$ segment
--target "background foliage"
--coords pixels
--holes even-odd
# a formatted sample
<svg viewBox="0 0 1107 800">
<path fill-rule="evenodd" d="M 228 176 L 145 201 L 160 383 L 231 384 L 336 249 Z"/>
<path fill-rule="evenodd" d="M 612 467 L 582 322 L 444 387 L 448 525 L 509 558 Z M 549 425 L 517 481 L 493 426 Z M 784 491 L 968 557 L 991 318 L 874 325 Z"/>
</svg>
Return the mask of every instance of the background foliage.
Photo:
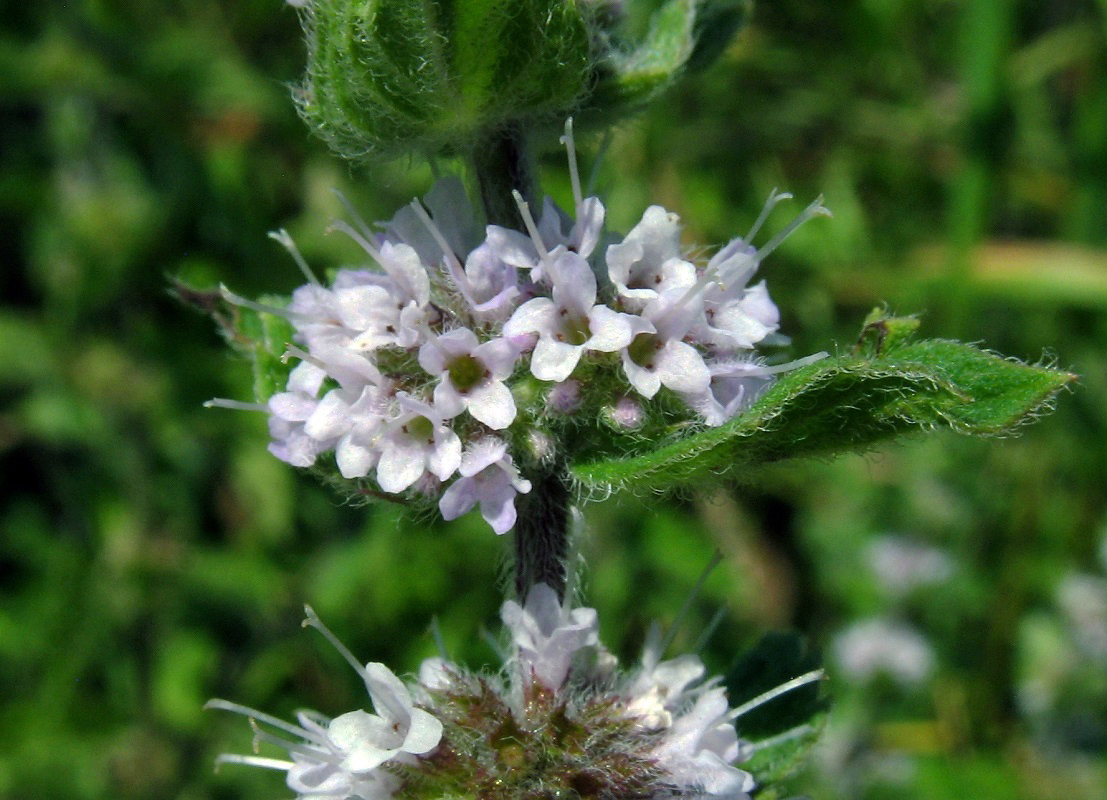
<svg viewBox="0 0 1107 800">
<path fill-rule="evenodd" d="M 798 354 L 849 346 L 865 313 L 883 301 L 898 313 L 923 312 L 923 334 L 976 341 L 1031 361 L 1047 358 L 1082 375 L 1055 414 L 1012 441 L 976 442 L 945 433 L 837 460 L 775 470 L 742 491 L 646 502 L 617 498 L 589 507 L 587 597 L 601 612 L 606 642 L 629 658 L 651 618 L 670 620 L 715 547 L 725 555 L 677 641 L 687 649 L 720 606 L 727 617 L 707 646 L 706 660 L 722 670 L 765 629 L 797 628 L 823 649 L 850 621 L 893 613 L 925 633 L 937 657 L 932 677 L 913 689 L 837 681 L 827 745 L 794 790 L 850 798 L 1097 798 L 1107 778 L 1107 685 L 1073 652 L 1073 630 L 1057 606 L 1057 582 L 1072 571 L 1093 572 L 1107 517 L 1107 225 L 1107 4 L 1099 0 L 994 3 L 989 0 L 844 0 L 838 3 L 765 2 L 722 61 L 618 131 L 598 176 L 614 230 L 627 230 L 648 203 L 659 202 L 683 215 L 687 242 L 722 242 L 746 230 L 773 185 L 805 198 L 824 192 L 836 218 L 806 225 L 764 267 Z M 436 616 L 451 655 L 477 664 L 493 660 L 478 632 L 496 624 L 502 542 L 468 517 L 453 524 L 401 521 L 396 509 L 339 506 L 332 492 L 267 455 L 262 416 L 201 409 L 211 395 L 250 399 L 249 370 L 231 357 L 209 322 L 169 296 L 170 277 L 226 282 L 244 294 L 287 291 L 300 277 L 267 230 L 287 226 L 313 264 L 337 266 L 355 255 L 347 243 L 321 233 L 338 208 L 330 187 L 340 186 L 371 219 L 383 218 L 430 184 L 428 164 L 401 162 L 353 173 L 307 136 L 287 95 L 304 59 L 295 13 L 275 0 L 88 0 L 7 8 L 0 40 L 0 292 L 0 458 L 5 479 L 0 531 L 0 798 L 266 798 L 281 794 L 279 776 L 210 768 L 215 752 L 249 747 L 242 721 L 202 713 L 203 700 L 218 695 L 283 713 L 303 704 L 331 713 L 363 703 L 363 690 L 334 653 L 297 624 L 307 600 L 359 656 L 409 670 L 434 649 L 427 623 Z M 864 565 L 873 538 L 893 531 L 942 547 L 954 570 L 942 585 L 891 600 Z M 543 163 L 544 184 L 564 202 L 569 186 L 556 148 Z M 1048 703 L 1027 703 L 1026 686 L 1045 686 Z"/>
</svg>

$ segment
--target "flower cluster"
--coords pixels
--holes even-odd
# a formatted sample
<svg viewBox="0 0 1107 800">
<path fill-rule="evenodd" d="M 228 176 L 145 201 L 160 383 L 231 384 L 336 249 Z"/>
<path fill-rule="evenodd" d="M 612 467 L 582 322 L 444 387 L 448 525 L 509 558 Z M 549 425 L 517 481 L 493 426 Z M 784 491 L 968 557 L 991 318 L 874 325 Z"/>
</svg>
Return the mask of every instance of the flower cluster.
<svg viewBox="0 0 1107 800">
<path fill-rule="evenodd" d="M 496 800 L 561 796 L 666 798 L 685 797 L 746 799 L 756 783 L 750 773 L 737 767 L 762 746 L 739 739 L 735 719 L 785 692 L 821 678 L 821 671 L 805 675 L 732 710 L 719 678 L 705 679 L 706 668 L 695 655 L 662 660 L 656 635 L 647 646 L 639 665 L 625 673 L 599 642 L 597 613 L 591 608 L 566 609 L 551 588 L 540 583 L 532 588 L 523 605 L 507 600 L 500 613 L 512 643 L 501 675 L 476 675 L 440 656 L 423 662 L 416 679 L 406 685 L 379 662 L 362 666 L 309 609 L 306 624 L 319 629 L 363 677 L 376 713 L 356 710 L 330 720 L 312 712 L 299 712 L 296 725 L 227 701 L 213 700 L 208 706 L 247 715 L 255 729 L 255 749 L 265 742 L 287 750 L 288 759 L 249 755 L 222 755 L 220 761 L 285 771 L 287 785 L 303 800 L 336 797 L 364 800 L 387 798 L 481 797 Z"/>
<path fill-rule="evenodd" d="M 299 359 L 284 390 L 267 399 L 273 454 L 293 465 L 307 468 L 323 453 L 333 452 L 338 470 L 345 479 L 371 479 L 385 494 L 411 493 L 437 499 L 444 518 L 452 519 L 476 506 L 498 534 L 514 526 L 516 494 L 530 491 L 523 459 L 534 459 L 534 434 L 551 414 L 609 421 L 609 426 L 629 433 L 641 425 L 655 398 L 669 396 L 680 402 L 652 406 L 682 409 L 680 422 L 719 426 L 748 406 L 779 372 L 822 356 L 770 367 L 755 355 L 755 346 L 772 341 L 781 319 L 763 281 L 751 283 L 762 259 L 801 223 L 827 211 L 817 200 L 760 249 L 750 244 L 774 206 L 789 195 L 774 192 L 748 234 L 727 244 L 703 265 L 688 259 L 682 249 L 678 216 L 653 205 L 624 238 L 604 236 L 605 205 L 581 191 L 569 126 L 566 135 L 576 212 L 572 218 L 547 198 L 537 221 L 521 197 L 515 197 L 527 234 L 490 224 L 482 235 L 460 180 L 446 177 L 374 232 L 350 208 L 351 221 L 333 225 L 353 239 L 373 263 L 372 269 L 339 269 L 329 287 L 319 283 L 284 232 L 277 234 L 309 278 L 285 308 L 263 306 L 224 292 L 229 301 L 288 318 L 296 333 L 286 355 Z"/>
</svg>

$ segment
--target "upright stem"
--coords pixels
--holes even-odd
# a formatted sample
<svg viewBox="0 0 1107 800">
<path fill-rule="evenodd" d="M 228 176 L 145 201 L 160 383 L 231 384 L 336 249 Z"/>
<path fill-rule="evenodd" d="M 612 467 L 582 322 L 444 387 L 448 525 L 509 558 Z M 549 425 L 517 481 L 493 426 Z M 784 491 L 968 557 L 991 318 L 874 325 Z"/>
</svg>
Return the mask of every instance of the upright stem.
<svg viewBox="0 0 1107 800">
<path fill-rule="evenodd" d="M 515 592 L 520 601 L 524 599 L 531 586 L 546 582 L 563 600 L 567 582 L 570 513 L 570 492 L 564 472 L 556 469 L 531 479 L 532 487 L 529 493 L 517 496 L 516 500 L 518 515 L 514 530 L 515 544 Z"/>
<path fill-rule="evenodd" d="M 533 169 L 524 131 L 516 127 L 508 127 L 491 133 L 477 144 L 471 155 L 471 161 L 478 181 L 482 203 L 489 223 L 521 231 L 525 231 L 512 191 L 518 191 L 528 203 L 534 201 Z"/>
<path fill-rule="evenodd" d="M 538 583 L 546 583 L 563 598 L 567 583 L 570 512 L 570 493 L 566 475 L 560 466 L 531 477 L 531 492 L 516 497 L 517 519 L 514 530 L 515 552 L 515 593 L 523 601 L 531 587 Z M 532 164 L 524 132 L 519 127 L 507 127 L 491 133 L 476 145 L 470 157 L 479 186 L 481 198 L 488 223 L 521 231 L 526 231 L 512 192 L 517 190 L 527 202 L 533 203 L 535 196 Z"/>
</svg>

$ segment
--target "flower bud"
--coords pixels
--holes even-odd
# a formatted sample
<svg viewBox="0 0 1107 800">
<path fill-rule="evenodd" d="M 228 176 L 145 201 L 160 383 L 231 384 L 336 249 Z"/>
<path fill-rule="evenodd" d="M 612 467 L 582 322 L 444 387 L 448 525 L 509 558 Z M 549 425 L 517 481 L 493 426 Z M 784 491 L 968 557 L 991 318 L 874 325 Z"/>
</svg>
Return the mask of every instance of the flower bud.
<svg viewBox="0 0 1107 800">
<path fill-rule="evenodd" d="M 466 152 L 479 137 L 508 125 L 551 119 L 560 121 L 586 90 L 590 75 L 591 43 L 584 16 L 575 0 L 490 0 L 476 4 L 449 0 L 311 0 L 305 5 L 303 18 L 309 46 L 308 75 L 298 97 L 303 116 L 332 147 L 343 156 L 396 155 L 420 148 L 430 152 Z"/>
</svg>

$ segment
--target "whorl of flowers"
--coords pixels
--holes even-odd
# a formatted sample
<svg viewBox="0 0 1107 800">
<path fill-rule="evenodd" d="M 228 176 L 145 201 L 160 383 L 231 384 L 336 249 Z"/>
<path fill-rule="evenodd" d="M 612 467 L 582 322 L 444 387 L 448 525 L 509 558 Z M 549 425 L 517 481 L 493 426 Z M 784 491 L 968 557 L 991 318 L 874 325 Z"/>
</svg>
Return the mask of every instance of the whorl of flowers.
<svg viewBox="0 0 1107 800">
<path fill-rule="evenodd" d="M 751 244 L 774 205 L 791 196 L 774 191 L 750 231 L 725 246 L 703 265 L 690 261 L 681 245 L 679 217 L 654 205 L 623 239 L 604 237 L 605 208 L 598 198 L 582 196 L 569 124 L 565 135 L 576 210 L 572 218 L 547 198 L 536 221 L 520 196 L 515 197 L 528 234 L 489 224 L 482 236 L 460 180 L 445 177 L 376 232 L 355 216 L 332 226 L 352 238 L 370 259 L 367 269 L 339 269 L 328 287 L 317 281 L 285 233 L 276 235 L 297 260 L 310 282 L 296 290 L 286 308 L 262 306 L 224 292 L 229 301 L 288 318 L 296 333 L 286 355 L 299 360 L 283 391 L 267 399 L 273 454 L 294 466 L 309 467 L 330 451 L 343 478 L 375 480 L 374 491 L 437 499 L 443 517 L 452 519 L 476 506 L 498 534 L 515 523 L 515 496 L 530 491 L 530 467 L 565 457 L 564 449 L 588 447 L 603 435 L 549 436 L 556 426 L 605 426 L 605 437 L 634 436 L 648 420 L 661 421 L 670 432 L 695 423 L 717 427 L 749 406 L 779 372 L 821 356 L 770 367 L 758 358 L 754 348 L 773 339 L 781 319 L 764 282 L 751 283 L 762 259 L 806 219 L 828 213 L 818 199 L 760 249 Z"/>
<path fill-rule="evenodd" d="M 208 705 L 248 716 L 255 731 L 255 750 L 270 744 L 287 751 L 287 758 L 225 754 L 220 761 L 285 771 L 287 784 L 300 800 L 477 797 L 493 800 L 528 798 L 725 798 L 747 800 L 756 783 L 752 775 L 739 767 L 759 748 L 809 732 L 807 728 L 757 744 L 740 739 L 734 720 L 779 695 L 822 678 L 821 671 L 805 674 L 732 710 L 719 677 L 705 679 L 705 665 L 693 654 L 662 661 L 656 635 L 649 642 L 638 665 L 624 672 L 598 641 L 596 611 L 589 608 L 567 609 L 552 588 L 540 583 L 532 588 L 523 605 L 507 600 L 500 613 L 512 643 L 500 675 L 475 674 L 439 656 L 424 661 L 415 680 L 404 683 L 380 663 L 362 666 L 309 609 L 306 624 L 318 628 L 363 677 L 376 713 L 356 709 L 330 720 L 313 712 L 299 712 L 296 725 L 222 699 Z"/>
</svg>

